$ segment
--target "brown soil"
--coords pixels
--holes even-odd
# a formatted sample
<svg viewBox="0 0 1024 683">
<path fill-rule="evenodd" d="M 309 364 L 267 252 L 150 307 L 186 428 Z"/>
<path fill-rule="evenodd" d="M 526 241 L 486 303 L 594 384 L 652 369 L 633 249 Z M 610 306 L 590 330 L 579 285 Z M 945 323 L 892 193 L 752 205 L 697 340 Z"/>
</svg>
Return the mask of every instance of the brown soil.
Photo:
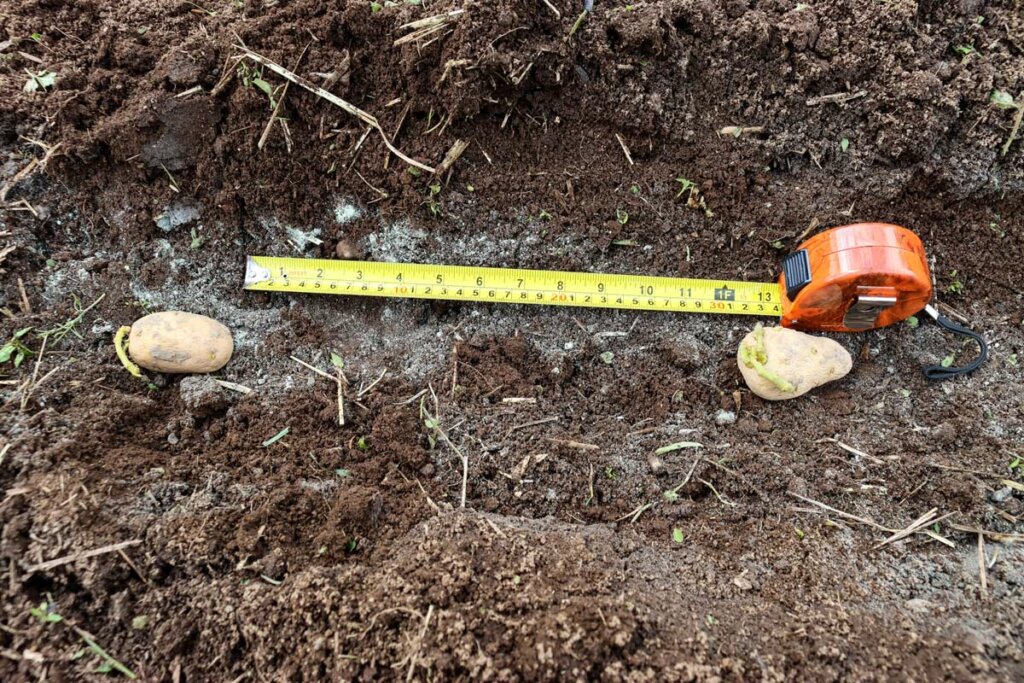
<svg viewBox="0 0 1024 683">
<path fill-rule="evenodd" d="M 1018 0 L 893 0 L 600 2 L 569 37 L 582 3 L 523 1 L 426 0 L 417 4 L 308 0 L 204 2 L 9 0 L 0 9 L 0 182 L 8 188 L 0 222 L 0 336 L 31 326 L 23 341 L 38 353 L 41 332 L 75 316 L 74 297 L 92 307 L 72 332 L 20 366 L 1 365 L 0 500 L 0 681 L 95 679 L 101 662 L 69 625 L 75 625 L 145 680 L 879 680 L 1021 680 L 1024 676 L 1024 552 L 989 536 L 980 573 L 977 536 L 952 525 L 1020 534 L 1024 497 L 1001 480 L 1022 481 L 1024 309 L 1024 141 L 1001 154 L 1015 115 L 989 103 L 995 89 L 1024 102 L 1024 12 Z M 851 376 L 797 401 L 770 405 L 744 390 L 733 355 L 752 319 L 257 295 L 240 290 L 245 254 L 361 255 L 365 258 L 764 279 L 804 231 L 863 220 L 898 222 L 919 232 L 933 258 L 939 298 L 992 341 L 992 361 L 973 376 L 939 384 L 924 380 L 919 365 L 973 352 L 928 323 L 837 337 L 857 358 Z M 206 397 L 172 375 L 133 380 L 116 361 L 110 335 L 148 310 L 205 312 L 233 329 L 237 355 L 219 376 L 253 390 Z M 267 95 L 234 68 L 238 40 L 377 116 L 402 152 L 435 166 L 457 139 L 473 143 L 451 171 L 436 180 L 411 173 L 357 120 L 307 92 L 292 88 L 282 107 L 291 142 L 276 125 L 263 151 L 256 145 L 271 113 Z M 951 548 L 923 534 L 876 549 L 887 534 L 837 515 L 818 515 L 794 493 L 897 529 L 936 507 Z M 288 358 L 294 355 L 326 370 L 331 349 L 344 357 L 349 383 L 346 426 L 337 425 L 334 386 Z M 420 41 L 393 46 L 408 21 L 462 8 L 446 27 Z M 422 400 L 469 462 L 465 510 L 461 510 L 462 464 L 450 444 L 432 437 L 420 411 Z M 39 563 L 133 539 L 139 544 L 47 569 Z M 675 178 L 694 180 L 713 215 L 687 206 Z M 705 445 L 664 455 L 664 472 L 653 473 L 647 456 L 680 439 Z M 53 88 L 25 93 L 26 71 L 57 73 Z M 47 625 L 28 611 L 48 600 L 65 620 Z M 681 481 L 699 456 L 692 478 L 672 503 L 661 495 Z M 58 143 L 43 172 L 17 173 Z M 718 133 L 725 126 L 762 127 L 739 137 Z"/>
</svg>

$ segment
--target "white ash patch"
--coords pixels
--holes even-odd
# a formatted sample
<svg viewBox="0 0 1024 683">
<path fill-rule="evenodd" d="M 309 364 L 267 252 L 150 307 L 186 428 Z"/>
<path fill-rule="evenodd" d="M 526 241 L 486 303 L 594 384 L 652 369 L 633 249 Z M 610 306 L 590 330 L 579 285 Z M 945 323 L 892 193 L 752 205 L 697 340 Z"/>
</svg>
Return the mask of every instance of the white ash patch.
<svg viewBox="0 0 1024 683">
<path fill-rule="evenodd" d="M 270 242 L 267 248 L 275 250 L 269 253 L 281 254 L 285 250 L 295 251 L 302 254 L 312 247 L 322 244 L 320 237 L 322 233 L 322 229 L 317 227 L 307 228 L 306 226 L 300 227 L 284 223 L 273 217 L 266 217 L 259 220 L 260 225 L 266 232 Z"/>
<path fill-rule="evenodd" d="M 158 228 L 164 232 L 170 232 L 179 227 L 198 221 L 201 216 L 202 204 L 186 197 L 169 203 L 160 214 L 153 219 Z"/>
<path fill-rule="evenodd" d="M 336 224 L 343 225 L 352 222 L 362 217 L 363 213 L 362 209 L 347 198 L 340 198 L 335 205 L 334 210 L 334 216 Z"/>
<path fill-rule="evenodd" d="M 368 251 L 374 260 L 389 262 L 413 262 L 422 260 L 424 253 L 422 248 L 427 236 L 424 230 L 413 227 L 410 221 L 406 220 L 387 225 L 377 232 L 367 236 L 366 240 Z"/>
</svg>

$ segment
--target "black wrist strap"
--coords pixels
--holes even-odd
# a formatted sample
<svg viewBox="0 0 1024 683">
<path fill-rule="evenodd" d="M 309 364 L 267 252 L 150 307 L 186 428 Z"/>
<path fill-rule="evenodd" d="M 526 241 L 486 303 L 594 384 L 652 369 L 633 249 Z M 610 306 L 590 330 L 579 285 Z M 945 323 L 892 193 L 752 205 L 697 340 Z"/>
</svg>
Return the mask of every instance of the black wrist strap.
<svg viewBox="0 0 1024 683">
<path fill-rule="evenodd" d="M 979 347 L 979 352 L 975 359 L 968 364 L 958 367 L 944 367 L 940 365 L 931 365 L 923 368 L 923 372 L 928 379 L 936 380 L 947 379 L 973 372 L 986 362 L 988 354 L 988 346 L 984 339 L 981 335 L 954 322 L 940 313 L 933 306 L 929 305 L 924 308 L 926 313 L 933 318 L 938 325 L 955 334 L 967 337 L 975 341 Z"/>
</svg>

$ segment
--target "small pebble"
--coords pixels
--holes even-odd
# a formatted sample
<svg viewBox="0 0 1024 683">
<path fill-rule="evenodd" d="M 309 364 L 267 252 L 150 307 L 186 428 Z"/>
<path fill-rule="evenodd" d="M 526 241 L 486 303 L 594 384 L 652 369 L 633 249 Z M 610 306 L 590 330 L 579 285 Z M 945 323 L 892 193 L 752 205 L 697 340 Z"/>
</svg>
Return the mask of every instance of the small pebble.
<svg viewBox="0 0 1024 683">
<path fill-rule="evenodd" d="M 363 252 L 359 245 L 353 241 L 348 239 L 342 239 L 337 243 L 335 252 L 338 259 L 349 260 L 358 260 L 363 258 Z"/>
<path fill-rule="evenodd" d="M 1002 503 L 1012 497 L 1013 491 L 1010 487 L 1005 487 L 989 493 L 988 496 L 991 502 L 996 503 Z"/>
<path fill-rule="evenodd" d="M 168 434 L 167 439 L 168 444 L 173 446 L 179 443 L 179 437 L 173 432 Z"/>
<path fill-rule="evenodd" d="M 733 579 L 734 585 L 741 590 L 745 591 L 749 591 L 753 589 L 753 585 L 751 581 L 744 576 L 740 575 Z"/>
<path fill-rule="evenodd" d="M 748 435 L 752 435 L 758 433 L 758 425 L 756 421 L 749 417 L 745 417 L 738 420 L 738 427 L 741 432 Z"/>
</svg>

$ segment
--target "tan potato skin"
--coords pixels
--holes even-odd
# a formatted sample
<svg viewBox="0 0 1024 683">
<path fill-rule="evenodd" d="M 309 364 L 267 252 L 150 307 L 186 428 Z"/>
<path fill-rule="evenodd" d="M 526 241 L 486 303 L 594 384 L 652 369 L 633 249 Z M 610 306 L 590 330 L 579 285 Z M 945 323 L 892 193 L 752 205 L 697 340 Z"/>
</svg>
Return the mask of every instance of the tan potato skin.
<svg viewBox="0 0 1024 683">
<path fill-rule="evenodd" d="M 152 371 L 166 373 L 209 373 L 219 370 L 230 361 L 233 351 L 233 340 L 227 327 L 217 321 L 205 316 L 179 311 L 166 311 L 148 315 L 135 322 L 131 327 L 128 340 L 128 353 L 132 360 L 140 366 Z"/>
<path fill-rule="evenodd" d="M 821 385 L 844 377 L 852 368 L 852 357 L 839 343 L 824 337 L 818 337 L 794 330 L 781 327 L 764 328 L 764 340 L 767 359 L 765 367 L 794 385 L 795 391 L 782 391 L 775 384 L 744 364 L 738 352 L 737 357 L 740 370 L 746 383 L 753 393 L 767 400 L 775 401 L 796 398 Z M 740 346 L 755 343 L 752 331 L 740 342 Z"/>
</svg>

